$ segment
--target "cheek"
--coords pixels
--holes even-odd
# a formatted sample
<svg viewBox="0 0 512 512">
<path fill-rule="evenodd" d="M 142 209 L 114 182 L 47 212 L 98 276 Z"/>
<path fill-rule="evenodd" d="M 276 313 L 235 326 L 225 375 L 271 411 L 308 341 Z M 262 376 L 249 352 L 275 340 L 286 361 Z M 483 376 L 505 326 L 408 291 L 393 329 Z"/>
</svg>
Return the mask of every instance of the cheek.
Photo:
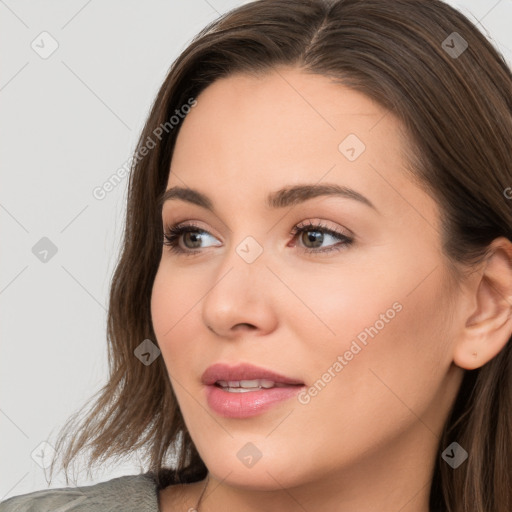
<svg viewBox="0 0 512 512">
<path fill-rule="evenodd" d="M 204 339 L 205 329 L 200 319 L 202 299 L 207 292 L 208 287 L 205 283 L 205 279 L 194 279 L 194 275 L 176 268 L 163 261 L 160 266 L 154 280 L 151 298 L 151 313 L 154 332 L 166 367 L 171 379 L 180 382 L 185 379 L 190 380 L 192 375 L 199 376 L 202 370 L 199 365 L 203 360 L 204 346 L 196 340 Z M 173 386 L 178 397 L 179 387 Z"/>
<path fill-rule="evenodd" d="M 156 336 L 164 341 L 175 337 L 175 332 L 181 328 L 181 323 L 193 314 L 197 315 L 197 311 L 194 307 L 200 307 L 199 301 L 204 292 L 199 282 L 193 282 L 191 272 L 185 272 L 169 263 L 164 255 L 154 280 L 151 298 L 151 313 Z"/>
<path fill-rule="evenodd" d="M 413 275 L 422 275 L 413 269 L 410 274 L 390 272 L 391 277 L 382 272 L 380 282 L 365 277 L 357 282 L 347 277 L 345 291 L 336 293 L 335 284 L 330 285 L 330 297 L 318 297 L 319 310 L 323 308 L 323 318 L 337 334 L 330 339 L 326 336 L 316 345 L 309 348 L 307 358 L 310 363 L 310 386 L 303 397 L 304 408 L 310 408 L 309 417 L 320 417 L 328 411 L 329 421 L 318 426 L 325 436 L 332 436 L 334 430 L 363 439 L 389 438 L 414 422 L 433 406 L 451 361 L 448 349 L 452 333 L 446 312 L 449 307 L 447 292 L 442 286 L 443 278 L 439 269 L 415 289 Z M 331 309 L 334 302 L 337 310 Z"/>
<path fill-rule="evenodd" d="M 395 240 L 392 244 L 383 244 L 369 251 L 348 252 L 338 268 L 328 265 L 316 270 L 313 277 L 297 279 L 298 275 L 309 276 L 305 269 L 297 269 L 287 271 L 285 282 L 293 283 L 293 292 L 307 304 L 309 311 L 302 304 L 298 304 L 293 337 L 305 347 L 310 377 L 318 379 L 329 370 L 337 375 L 345 374 L 342 387 L 363 398 L 359 389 L 378 391 L 383 385 L 371 371 L 382 373 L 391 386 L 412 390 L 421 375 L 430 376 L 445 370 L 449 363 L 448 350 L 450 335 L 445 315 L 449 307 L 447 300 L 449 290 L 442 284 L 447 280 L 435 251 L 425 249 Z M 290 310 L 282 318 L 291 317 Z"/>
</svg>

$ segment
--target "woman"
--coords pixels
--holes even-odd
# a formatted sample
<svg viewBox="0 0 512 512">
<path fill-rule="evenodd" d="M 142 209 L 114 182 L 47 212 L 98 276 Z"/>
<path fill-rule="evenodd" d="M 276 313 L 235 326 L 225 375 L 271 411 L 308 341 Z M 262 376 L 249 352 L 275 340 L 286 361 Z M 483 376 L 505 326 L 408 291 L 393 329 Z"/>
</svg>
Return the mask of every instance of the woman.
<svg viewBox="0 0 512 512">
<path fill-rule="evenodd" d="M 89 486 L 47 490 L 11 498 L 0 505 L 0 511 L 28 510 L 269 511 L 279 510 L 509 512 L 512 508 L 512 169 L 512 75 L 503 58 L 465 16 L 438 0 L 300 0 L 261 0 L 238 7 L 204 29 L 175 62 L 159 92 L 139 141 L 130 178 L 124 246 L 111 287 L 108 330 L 112 353 L 110 379 L 82 424 L 68 429 L 76 434 L 64 451 L 65 432 L 57 445 L 65 469 L 87 445 L 92 447 L 90 464 L 143 447 L 147 454 L 147 472 Z"/>
</svg>

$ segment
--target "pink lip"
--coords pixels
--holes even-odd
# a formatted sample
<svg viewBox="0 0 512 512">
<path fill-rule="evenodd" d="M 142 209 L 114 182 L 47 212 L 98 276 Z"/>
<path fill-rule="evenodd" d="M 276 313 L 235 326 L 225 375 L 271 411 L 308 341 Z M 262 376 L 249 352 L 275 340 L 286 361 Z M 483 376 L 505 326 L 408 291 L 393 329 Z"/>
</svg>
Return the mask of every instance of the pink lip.
<svg viewBox="0 0 512 512">
<path fill-rule="evenodd" d="M 203 374 L 201 379 L 204 385 L 213 385 L 217 380 L 235 381 L 246 380 L 265 379 L 280 383 L 294 385 L 303 383 L 302 381 L 284 376 L 272 371 L 246 363 L 242 363 L 235 366 L 231 366 L 221 363 L 217 363 L 207 368 Z"/>
<path fill-rule="evenodd" d="M 248 418 L 261 413 L 278 403 L 295 396 L 305 384 L 298 380 L 281 375 L 274 372 L 245 363 L 234 366 L 219 363 L 211 366 L 203 373 L 201 381 L 205 384 L 206 399 L 210 408 L 219 415 L 229 418 Z M 227 381 L 255 380 L 258 379 L 265 379 L 286 385 L 284 386 L 245 392 L 229 392 L 216 385 L 215 382 L 220 380 Z"/>
</svg>

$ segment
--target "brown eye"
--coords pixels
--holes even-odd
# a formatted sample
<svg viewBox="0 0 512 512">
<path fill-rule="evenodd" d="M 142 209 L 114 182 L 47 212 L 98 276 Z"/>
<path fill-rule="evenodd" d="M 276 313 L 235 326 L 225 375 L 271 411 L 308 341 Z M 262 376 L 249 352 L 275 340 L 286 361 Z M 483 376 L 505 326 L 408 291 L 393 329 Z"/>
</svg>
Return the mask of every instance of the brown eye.
<svg viewBox="0 0 512 512">
<path fill-rule="evenodd" d="M 305 246 L 309 248 L 316 248 L 321 247 L 323 242 L 324 236 L 322 232 L 318 230 L 305 230 L 301 232 L 301 239 Z"/>
<path fill-rule="evenodd" d="M 189 255 L 199 254 L 202 248 L 201 244 L 208 236 L 214 238 L 209 232 L 191 224 L 186 225 L 168 226 L 165 231 L 163 244 L 169 247 L 170 251 L 178 254 Z M 183 239 L 184 249 L 180 245 L 180 239 Z"/>
<path fill-rule="evenodd" d="M 185 246 L 190 249 L 195 249 L 200 248 L 200 244 L 202 240 L 201 236 L 201 232 L 195 231 L 187 231 L 183 233 L 183 241 Z M 187 242 L 187 238 L 191 239 L 190 240 L 190 246 Z"/>
<path fill-rule="evenodd" d="M 354 240 L 350 237 L 320 224 L 310 224 L 295 226 L 289 234 L 299 239 L 299 245 L 304 247 L 302 251 L 314 253 L 325 253 L 340 250 L 352 244 Z M 331 244 L 323 248 L 321 245 L 331 240 L 338 241 L 338 243 Z"/>
</svg>

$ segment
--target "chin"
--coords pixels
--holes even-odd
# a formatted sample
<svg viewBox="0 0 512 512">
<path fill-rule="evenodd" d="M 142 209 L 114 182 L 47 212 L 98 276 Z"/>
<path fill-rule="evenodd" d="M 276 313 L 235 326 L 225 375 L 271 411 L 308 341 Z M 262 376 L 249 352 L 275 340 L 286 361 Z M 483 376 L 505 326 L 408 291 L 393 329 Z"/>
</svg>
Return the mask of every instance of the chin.
<svg viewBox="0 0 512 512">
<path fill-rule="evenodd" d="M 292 487 L 306 483 L 312 476 L 312 467 L 299 461 L 303 459 L 298 455 L 297 450 L 290 447 L 284 450 L 272 446 L 269 441 L 254 439 L 254 445 L 248 440 L 252 438 L 248 436 L 243 439 L 237 438 L 228 448 L 224 445 L 218 450 L 210 450 L 206 447 L 206 453 L 200 454 L 211 475 L 225 484 L 252 491 L 267 491 L 280 490 L 284 487 Z M 259 446 L 260 452 L 255 445 Z"/>
<path fill-rule="evenodd" d="M 278 467 L 272 464 L 262 465 L 258 464 L 252 468 L 238 468 L 227 465 L 215 465 L 208 471 L 225 485 L 233 486 L 242 489 L 250 491 L 265 491 L 282 490 L 283 487 L 293 486 L 295 482 L 290 482 L 290 475 L 286 467 Z"/>
</svg>

